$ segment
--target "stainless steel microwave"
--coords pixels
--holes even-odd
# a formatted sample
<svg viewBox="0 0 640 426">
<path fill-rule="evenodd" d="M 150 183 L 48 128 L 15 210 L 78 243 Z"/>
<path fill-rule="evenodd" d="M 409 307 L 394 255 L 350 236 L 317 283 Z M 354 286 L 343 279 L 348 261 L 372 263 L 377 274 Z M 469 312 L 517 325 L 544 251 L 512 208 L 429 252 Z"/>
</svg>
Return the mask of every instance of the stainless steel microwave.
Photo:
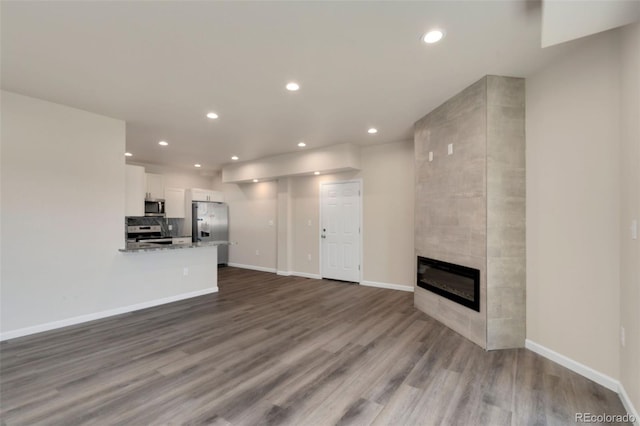
<svg viewBox="0 0 640 426">
<path fill-rule="evenodd" d="M 145 216 L 150 217 L 165 217 L 165 200 L 161 199 L 145 199 Z"/>
</svg>

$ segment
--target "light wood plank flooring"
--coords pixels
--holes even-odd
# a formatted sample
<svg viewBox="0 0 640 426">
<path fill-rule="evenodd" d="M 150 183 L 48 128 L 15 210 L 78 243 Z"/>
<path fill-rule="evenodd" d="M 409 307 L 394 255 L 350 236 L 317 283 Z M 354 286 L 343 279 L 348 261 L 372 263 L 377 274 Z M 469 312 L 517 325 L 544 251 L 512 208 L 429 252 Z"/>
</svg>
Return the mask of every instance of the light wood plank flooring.
<svg viewBox="0 0 640 426">
<path fill-rule="evenodd" d="M 193 424 L 234 425 L 282 424 L 294 425 L 572 425 L 575 412 L 621 414 L 625 412 L 616 394 L 525 349 L 487 352 L 413 308 L 413 299 L 410 293 L 229 268 L 220 269 L 220 292 L 124 315 L 4 342 L 0 346 L 0 416 L 2 424 L 101 425 Z"/>
</svg>

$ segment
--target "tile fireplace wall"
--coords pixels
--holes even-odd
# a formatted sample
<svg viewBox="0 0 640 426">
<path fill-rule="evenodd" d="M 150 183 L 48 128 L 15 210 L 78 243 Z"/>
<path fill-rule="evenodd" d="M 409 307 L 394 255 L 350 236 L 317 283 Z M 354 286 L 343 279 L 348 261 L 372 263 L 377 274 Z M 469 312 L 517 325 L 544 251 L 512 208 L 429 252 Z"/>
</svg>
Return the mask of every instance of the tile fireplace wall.
<svg viewBox="0 0 640 426">
<path fill-rule="evenodd" d="M 416 307 L 486 349 L 499 349 L 525 346 L 525 145 L 524 120 L 525 92 L 524 79 L 498 76 L 486 76 L 446 102 L 415 123 L 416 192 L 415 197 L 415 239 L 416 255 L 479 269 L 481 274 L 479 313 L 421 288 L 415 287 L 414 302 Z M 448 154 L 448 144 L 453 144 L 453 154 Z"/>
</svg>

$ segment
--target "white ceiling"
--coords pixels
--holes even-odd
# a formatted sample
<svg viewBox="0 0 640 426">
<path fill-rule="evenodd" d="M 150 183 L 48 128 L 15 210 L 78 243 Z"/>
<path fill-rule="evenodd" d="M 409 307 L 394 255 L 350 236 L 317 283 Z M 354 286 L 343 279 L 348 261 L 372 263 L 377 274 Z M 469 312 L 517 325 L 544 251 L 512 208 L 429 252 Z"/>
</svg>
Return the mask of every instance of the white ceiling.
<svg viewBox="0 0 640 426">
<path fill-rule="evenodd" d="M 371 144 L 411 139 L 413 123 L 448 98 L 486 74 L 526 77 L 568 48 L 567 44 L 540 49 L 540 3 L 528 1 L 364 2 L 174 2 L 1 1 L 2 88 L 127 121 L 127 149 L 134 154 L 132 161 L 188 167 L 200 162 L 205 170 L 217 170 L 235 154 L 246 160 L 297 150 L 296 144 L 303 139 L 311 148 L 341 143 Z M 444 28 L 447 37 L 434 46 L 419 42 L 422 34 L 433 27 Z M 301 84 L 300 92 L 287 92 L 283 85 L 293 79 Z M 204 117 L 208 111 L 216 111 L 221 117 L 213 122 Z M 377 135 L 366 134 L 371 125 L 380 129 Z M 162 138 L 171 144 L 164 149 L 156 144 Z"/>
</svg>

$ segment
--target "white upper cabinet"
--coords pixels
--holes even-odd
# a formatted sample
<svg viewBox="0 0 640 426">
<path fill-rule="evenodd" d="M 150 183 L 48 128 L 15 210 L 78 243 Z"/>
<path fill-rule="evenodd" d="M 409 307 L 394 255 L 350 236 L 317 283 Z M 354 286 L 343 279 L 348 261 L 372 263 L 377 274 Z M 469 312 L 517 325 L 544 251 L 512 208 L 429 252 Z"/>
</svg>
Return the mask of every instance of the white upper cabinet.
<svg viewBox="0 0 640 426">
<path fill-rule="evenodd" d="M 166 187 L 164 190 L 165 208 L 166 218 L 185 218 L 185 190 L 181 188 L 174 188 Z"/>
<path fill-rule="evenodd" d="M 164 176 L 160 174 L 146 173 L 146 191 L 145 198 L 152 199 L 163 199 L 165 195 L 164 186 Z"/>
<path fill-rule="evenodd" d="M 145 170 L 143 166 L 125 165 L 125 216 L 144 216 L 144 204 L 146 184 L 145 183 Z"/>
<path fill-rule="evenodd" d="M 220 202 L 224 202 L 224 195 L 222 192 L 202 189 L 193 188 L 189 190 L 190 192 L 190 201 L 201 201 Z"/>
</svg>

